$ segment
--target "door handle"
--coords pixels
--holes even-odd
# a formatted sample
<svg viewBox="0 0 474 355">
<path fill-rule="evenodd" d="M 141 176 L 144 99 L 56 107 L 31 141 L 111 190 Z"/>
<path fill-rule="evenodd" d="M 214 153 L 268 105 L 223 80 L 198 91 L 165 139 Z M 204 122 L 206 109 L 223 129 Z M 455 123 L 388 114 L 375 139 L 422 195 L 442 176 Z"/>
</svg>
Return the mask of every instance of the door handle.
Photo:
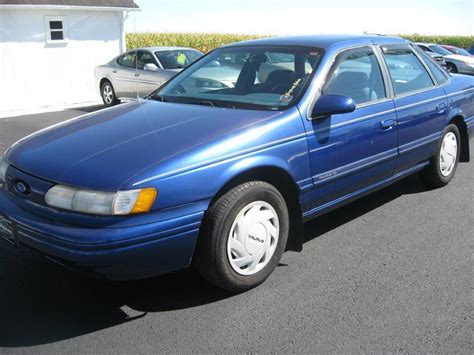
<svg viewBox="0 0 474 355">
<path fill-rule="evenodd" d="M 114 70 L 111 72 L 116 73 L 117 73 L 117 70 Z"/>
<path fill-rule="evenodd" d="M 392 119 L 387 119 L 380 122 L 382 130 L 383 129 L 388 129 L 392 128 L 395 124 L 395 119 L 391 118 Z"/>
<path fill-rule="evenodd" d="M 139 77 L 141 75 L 139 73 L 135 73 L 134 75 L 135 77 Z"/>
<path fill-rule="evenodd" d="M 442 104 L 438 104 L 436 107 L 436 110 L 439 114 L 440 113 L 444 112 L 447 107 L 445 103 L 440 103 Z"/>
</svg>

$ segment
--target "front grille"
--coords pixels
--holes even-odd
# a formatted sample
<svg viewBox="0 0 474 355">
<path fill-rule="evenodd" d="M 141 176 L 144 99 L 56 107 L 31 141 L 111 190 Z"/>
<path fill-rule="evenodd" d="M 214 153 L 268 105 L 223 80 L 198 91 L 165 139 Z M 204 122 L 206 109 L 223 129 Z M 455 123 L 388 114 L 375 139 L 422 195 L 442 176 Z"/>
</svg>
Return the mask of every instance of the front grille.
<svg viewBox="0 0 474 355">
<path fill-rule="evenodd" d="M 1 238 L 11 243 L 11 244 L 15 244 L 14 234 L 13 223 L 8 220 L 0 216 L 0 238 Z"/>
<path fill-rule="evenodd" d="M 7 172 L 6 177 L 5 189 L 12 195 L 23 200 L 26 200 L 41 205 L 45 205 L 44 197 L 46 193 L 54 184 L 23 172 L 11 166 L 10 167 Z M 17 188 L 22 184 L 26 189 L 24 190 Z"/>
</svg>

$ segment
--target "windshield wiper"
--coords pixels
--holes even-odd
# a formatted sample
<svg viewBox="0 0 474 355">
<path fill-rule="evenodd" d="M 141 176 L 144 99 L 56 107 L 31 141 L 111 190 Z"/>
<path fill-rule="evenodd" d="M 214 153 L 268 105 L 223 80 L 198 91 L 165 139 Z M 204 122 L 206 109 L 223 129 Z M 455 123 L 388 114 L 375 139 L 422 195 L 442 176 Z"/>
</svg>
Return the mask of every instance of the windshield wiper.
<svg viewBox="0 0 474 355">
<path fill-rule="evenodd" d="M 213 102 L 209 100 L 201 100 L 203 101 L 191 102 L 191 104 L 196 104 L 206 106 L 216 107 L 216 104 Z"/>
<path fill-rule="evenodd" d="M 219 102 L 215 102 L 210 100 L 195 100 L 197 101 L 191 100 L 193 101 L 184 101 L 180 103 L 188 104 L 199 105 L 203 106 L 218 107 L 227 107 L 227 105 L 224 105 Z"/>
<path fill-rule="evenodd" d="M 189 102 L 192 104 L 196 104 L 214 107 L 217 107 L 234 109 L 236 108 L 236 105 L 234 103 L 225 101 L 220 101 L 201 100 L 203 101 L 193 102 Z"/>
<path fill-rule="evenodd" d="M 169 100 L 163 96 L 159 95 L 151 95 L 147 97 L 150 99 L 152 99 L 158 101 L 165 102 L 169 102 Z"/>
</svg>

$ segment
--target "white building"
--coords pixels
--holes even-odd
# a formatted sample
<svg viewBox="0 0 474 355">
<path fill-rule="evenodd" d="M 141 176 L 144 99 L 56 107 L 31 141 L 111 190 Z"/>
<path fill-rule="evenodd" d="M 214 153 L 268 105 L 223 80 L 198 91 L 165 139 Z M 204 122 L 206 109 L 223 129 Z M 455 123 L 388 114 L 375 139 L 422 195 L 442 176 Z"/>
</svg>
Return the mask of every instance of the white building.
<svg viewBox="0 0 474 355">
<path fill-rule="evenodd" d="M 131 0 L 0 0 L 0 116 L 10 116 L 23 113 L 44 111 L 98 102 L 100 98 L 95 87 L 94 69 L 97 65 L 105 63 L 126 49 L 124 23 L 130 11 L 138 10 L 138 6 Z"/>
</svg>

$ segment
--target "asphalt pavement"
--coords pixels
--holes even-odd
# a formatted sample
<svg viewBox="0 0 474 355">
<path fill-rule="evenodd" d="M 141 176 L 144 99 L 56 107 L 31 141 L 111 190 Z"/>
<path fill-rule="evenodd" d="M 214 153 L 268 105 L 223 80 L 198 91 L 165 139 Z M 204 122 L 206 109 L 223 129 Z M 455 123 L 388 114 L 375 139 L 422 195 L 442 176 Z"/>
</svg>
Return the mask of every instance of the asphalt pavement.
<svg viewBox="0 0 474 355">
<path fill-rule="evenodd" d="M 260 287 L 239 295 L 233 295 L 213 288 L 191 270 L 147 280 L 115 283 L 90 279 L 66 270 L 28 249 L 15 249 L 0 240 L 0 353 L 237 353 L 433 353 L 472 354 L 474 350 L 473 270 L 474 212 L 474 166 L 473 162 L 459 165 L 455 179 L 445 188 L 432 190 L 424 188 L 416 175 L 305 224 L 305 245 L 302 253 L 287 252 L 270 278 Z M 41 128 L 98 108 L 94 107 L 52 113 L 0 119 L 0 152 L 19 139 Z M 470 155 L 474 158 L 473 140 Z"/>
</svg>

